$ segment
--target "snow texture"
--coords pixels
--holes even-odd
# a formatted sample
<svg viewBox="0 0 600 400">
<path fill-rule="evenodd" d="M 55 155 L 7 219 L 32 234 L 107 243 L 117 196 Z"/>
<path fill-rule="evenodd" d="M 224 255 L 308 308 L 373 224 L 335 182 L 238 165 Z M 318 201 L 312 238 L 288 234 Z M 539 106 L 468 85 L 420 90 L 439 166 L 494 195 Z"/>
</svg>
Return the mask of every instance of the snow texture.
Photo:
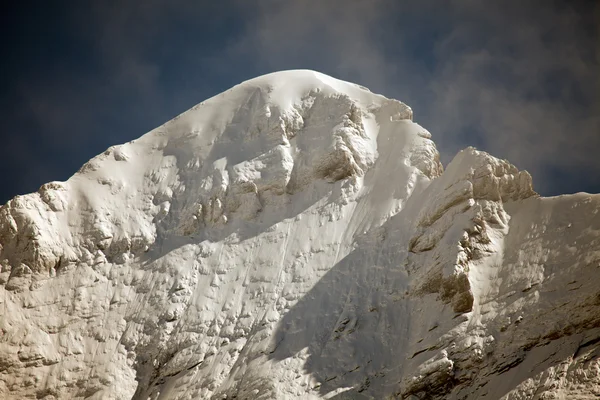
<svg viewBox="0 0 600 400">
<path fill-rule="evenodd" d="M 431 135 L 413 121 L 409 106 L 313 71 L 286 71 L 255 78 L 201 103 L 139 139 L 110 149 L 89 161 L 69 181 L 44 184 L 38 192 L 14 198 L 0 209 L 0 397 L 10 399 L 311 399 L 591 399 L 600 397 L 600 195 L 580 194 L 541 199 L 533 190 L 529 174 L 472 147 L 461 151 L 443 172 Z"/>
</svg>

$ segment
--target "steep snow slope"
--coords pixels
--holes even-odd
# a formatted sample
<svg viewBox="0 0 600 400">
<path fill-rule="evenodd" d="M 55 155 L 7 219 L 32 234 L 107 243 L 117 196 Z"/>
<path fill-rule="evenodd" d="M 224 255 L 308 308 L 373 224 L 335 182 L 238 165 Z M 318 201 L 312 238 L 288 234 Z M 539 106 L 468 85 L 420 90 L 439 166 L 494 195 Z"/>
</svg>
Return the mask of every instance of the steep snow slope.
<svg viewBox="0 0 600 400">
<path fill-rule="evenodd" d="M 204 102 L 135 141 L 111 148 L 86 164 L 69 181 L 45 184 L 37 193 L 16 197 L 0 209 L 1 306 L 4 310 L 0 324 L 0 396 L 8 398 L 175 399 L 216 398 L 491 398 L 594 398 L 600 394 L 600 283 L 600 196 L 583 194 L 544 199 L 533 193 L 530 176 L 506 162 L 469 148 L 458 154 L 443 174 L 430 133 L 413 122 L 409 106 L 313 71 L 285 71 L 250 80 Z"/>
</svg>

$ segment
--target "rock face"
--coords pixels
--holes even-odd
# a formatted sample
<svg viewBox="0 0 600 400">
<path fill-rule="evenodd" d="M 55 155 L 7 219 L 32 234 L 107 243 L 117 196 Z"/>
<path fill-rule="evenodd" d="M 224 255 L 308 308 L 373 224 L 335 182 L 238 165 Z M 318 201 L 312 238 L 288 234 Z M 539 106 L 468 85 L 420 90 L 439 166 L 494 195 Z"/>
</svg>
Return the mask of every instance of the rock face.
<svg viewBox="0 0 600 400">
<path fill-rule="evenodd" d="M 88 162 L 69 181 L 44 184 L 37 193 L 17 197 L 0 208 L 0 398 L 173 399 L 397 398 L 404 399 L 590 399 L 600 397 L 600 195 L 581 194 L 542 199 L 532 189 L 531 176 L 508 163 L 469 147 L 458 154 L 444 172 L 430 134 L 412 121 L 412 110 L 404 104 L 372 93 L 361 87 L 310 71 L 287 71 L 255 78 L 206 101 L 133 142 L 111 148 Z"/>
</svg>

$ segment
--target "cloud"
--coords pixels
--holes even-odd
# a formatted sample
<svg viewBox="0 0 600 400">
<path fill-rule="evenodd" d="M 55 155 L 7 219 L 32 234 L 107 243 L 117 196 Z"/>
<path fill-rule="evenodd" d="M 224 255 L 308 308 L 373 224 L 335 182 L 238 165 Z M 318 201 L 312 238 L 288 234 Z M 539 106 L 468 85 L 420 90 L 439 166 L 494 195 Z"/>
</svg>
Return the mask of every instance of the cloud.
<svg viewBox="0 0 600 400">
<path fill-rule="evenodd" d="M 373 34 L 377 29 L 377 21 L 381 19 L 385 9 L 381 0 L 361 1 L 348 1 L 340 0 L 320 1 L 316 0 L 294 1 L 266 0 L 253 3 L 254 8 L 244 9 L 249 17 L 241 40 L 233 45 L 234 50 L 254 58 L 261 69 L 304 68 L 308 67 L 324 69 L 347 78 L 360 81 L 379 87 L 386 81 L 394 66 L 385 59 L 384 54 L 378 43 L 373 38 Z"/>
<path fill-rule="evenodd" d="M 573 7 L 540 7 L 540 4 L 528 3 L 513 8 L 504 4 L 487 4 L 485 9 L 477 3 L 466 6 L 461 2 L 456 2 L 453 18 L 459 21 L 445 38 L 436 44 L 436 53 L 440 66 L 430 86 L 435 94 L 431 112 L 440 117 L 431 118 L 434 123 L 433 130 L 442 133 L 441 147 L 453 149 L 466 143 L 460 132 L 467 130 L 477 136 L 483 148 L 498 156 L 503 157 L 534 174 L 534 181 L 542 192 L 554 192 L 561 187 L 568 188 L 567 182 L 555 182 L 555 171 L 561 170 L 585 180 L 585 175 L 600 176 L 600 165 L 594 153 L 600 148 L 600 68 L 600 54 L 595 46 L 599 41 L 598 31 L 590 28 L 593 23 Z"/>
</svg>

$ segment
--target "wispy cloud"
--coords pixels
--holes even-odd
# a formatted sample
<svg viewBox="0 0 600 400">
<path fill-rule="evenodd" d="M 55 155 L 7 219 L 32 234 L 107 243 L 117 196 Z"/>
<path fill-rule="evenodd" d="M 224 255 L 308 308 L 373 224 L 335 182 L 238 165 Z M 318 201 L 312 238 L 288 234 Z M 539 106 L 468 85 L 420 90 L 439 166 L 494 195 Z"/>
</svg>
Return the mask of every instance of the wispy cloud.
<svg viewBox="0 0 600 400">
<path fill-rule="evenodd" d="M 600 164 L 594 154 L 600 147 L 600 59 L 598 30 L 592 27 L 593 20 L 570 7 L 543 7 L 539 4 L 522 4 L 518 7 L 474 3 L 467 6 L 457 1 L 452 15 L 457 22 L 448 35 L 435 46 L 439 67 L 430 84 L 435 94 L 431 109 L 432 130 L 440 130 L 442 147 L 451 149 L 467 143 L 460 139 L 461 132 L 469 131 L 478 138 L 484 148 L 499 156 L 507 158 L 521 167 L 531 170 L 541 191 L 552 191 L 558 185 L 553 180 L 556 169 L 567 170 L 574 175 L 600 175 Z"/>
<path fill-rule="evenodd" d="M 296 2 L 292 1 L 267 0 L 256 2 L 254 10 L 250 11 L 251 19 L 247 21 L 246 30 L 241 41 L 236 44 L 238 49 L 244 49 L 262 68 L 278 69 L 284 66 L 290 68 L 300 68 L 304 66 L 317 66 L 352 79 L 365 80 L 378 86 L 383 84 L 394 66 L 386 60 L 381 46 L 373 39 L 373 34 L 377 29 L 377 24 L 385 11 L 382 0 L 358 1 L 332 0 L 328 1 L 309 0 Z"/>
</svg>

